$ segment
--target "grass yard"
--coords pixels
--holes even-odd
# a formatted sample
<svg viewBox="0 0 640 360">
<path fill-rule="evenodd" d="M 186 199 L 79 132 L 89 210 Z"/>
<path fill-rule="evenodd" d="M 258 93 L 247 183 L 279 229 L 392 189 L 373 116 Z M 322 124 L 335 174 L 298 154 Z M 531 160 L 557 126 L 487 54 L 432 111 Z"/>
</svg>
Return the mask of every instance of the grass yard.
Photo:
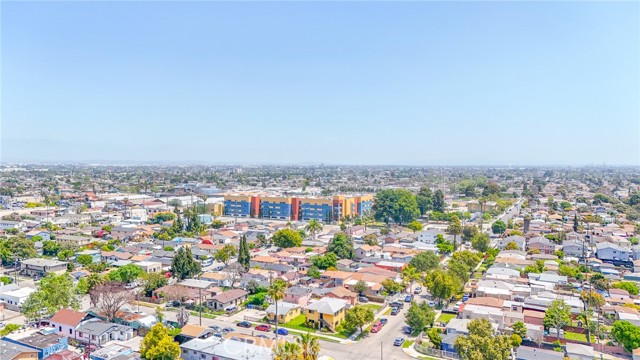
<svg viewBox="0 0 640 360">
<path fill-rule="evenodd" d="M 442 313 L 437 319 L 437 320 L 435 321 L 440 322 L 448 323 L 451 319 L 456 318 L 456 314 L 444 313 Z"/>
<path fill-rule="evenodd" d="M 280 324 L 280 326 L 286 327 L 288 328 L 311 332 L 316 332 L 316 329 L 309 327 L 305 325 L 306 318 L 303 313 L 293 319 L 289 322 L 284 324 Z"/>
<path fill-rule="evenodd" d="M 389 316 L 391 314 L 392 308 L 388 308 L 383 314 L 385 316 Z"/>
<path fill-rule="evenodd" d="M 370 304 L 369 303 L 361 305 L 364 308 L 370 309 L 375 312 L 377 310 L 382 306 L 380 305 L 374 304 Z"/>
<path fill-rule="evenodd" d="M 414 340 L 408 340 L 403 343 L 402 348 L 408 348 L 410 347 L 414 344 Z"/>
<path fill-rule="evenodd" d="M 565 337 L 567 340 L 571 340 L 578 341 L 587 342 L 587 339 L 586 334 L 582 334 L 573 332 L 567 332 L 569 331 L 565 332 Z M 595 342 L 595 336 L 591 336 L 592 342 Z"/>
</svg>

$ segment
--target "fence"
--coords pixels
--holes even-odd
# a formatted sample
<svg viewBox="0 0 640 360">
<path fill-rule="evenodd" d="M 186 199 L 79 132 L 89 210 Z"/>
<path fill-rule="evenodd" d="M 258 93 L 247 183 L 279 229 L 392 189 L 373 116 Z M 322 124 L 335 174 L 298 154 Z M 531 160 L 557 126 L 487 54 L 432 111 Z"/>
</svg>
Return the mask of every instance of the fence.
<svg viewBox="0 0 640 360">
<path fill-rule="evenodd" d="M 460 356 L 456 353 L 422 346 L 416 342 L 414 345 L 415 350 L 422 354 L 433 356 L 441 358 L 456 359 L 460 359 Z"/>
</svg>

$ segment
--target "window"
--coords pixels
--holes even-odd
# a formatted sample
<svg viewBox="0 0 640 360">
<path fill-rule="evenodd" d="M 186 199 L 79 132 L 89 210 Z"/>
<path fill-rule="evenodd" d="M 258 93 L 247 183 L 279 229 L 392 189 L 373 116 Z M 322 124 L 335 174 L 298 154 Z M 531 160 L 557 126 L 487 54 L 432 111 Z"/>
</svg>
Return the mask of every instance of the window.
<svg viewBox="0 0 640 360">
<path fill-rule="evenodd" d="M 72 330 L 74 330 L 70 328 L 69 330 L 69 334 L 72 334 Z"/>
</svg>

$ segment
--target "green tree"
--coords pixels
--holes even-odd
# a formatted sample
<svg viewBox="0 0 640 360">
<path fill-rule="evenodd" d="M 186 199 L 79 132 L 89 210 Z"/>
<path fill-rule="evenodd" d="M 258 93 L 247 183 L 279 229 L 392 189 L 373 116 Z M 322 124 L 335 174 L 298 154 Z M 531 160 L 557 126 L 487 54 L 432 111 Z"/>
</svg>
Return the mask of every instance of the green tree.
<svg viewBox="0 0 640 360">
<path fill-rule="evenodd" d="M 398 293 L 404 290 L 404 288 L 402 284 L 398 283 L 393 280 L 389 278 L 384 280 L 381 284 L 383 287 L 383 292 L 387 293 L 388 294 L 393 294 Z"/>
<path fill-rule="evenodd" d="M 45 317 L 53 316 L 57 311 L 63 308 L 67 308 L 78 309 L 80 305 L 79 299 L 71 277 L 65 273 L 60 275 L 50 274 L 44 277 L 37 285 L 37 290 L 29 295 L 22 308 L 25 317 L 31 320 L 36 320 Z"/>
<path fill-rule="evenodd" d="M 363 326 L 368 323 L 374 320 L 375 316 L 373 312 L 370 308 L 358 305 L 347 310 L 345 317 L 344 325 L 345 329 L 352 332 L 359 328 L 362 333 L 363 330 Z"/>
<path fill-rule="evenodd" d="M 407 227 L 415 233 L 418 231 L 420 231 L 423 229 L 423 225 L 419 221 L 415 220 L 410 222 L 407 225 Z"/>
<path fill-rule="evenodd" d="M 296 344 L 300 347 L 302 355 L 301 360 L 317 360 L 320 352 L 320 347 L 319 338 L 308 333 L 306 334 L 301 334 L 296 340 Z"/>
<path fill-rule="evenodd" d="M 110 272 L 107 276 L 108 279 L 115 282 L 129 283 L 133 281 L 143 274 L 144 271 L 139 266 L 132 264 L 128 264 Z"/>
<path fill-rule="evenodd" d="M 425 275 L 424 284 L 435 299 L 440 303 L 444 300 L 449 299 L 454 293 L 458 285 L 453 277 L 445 272 L 440 270 L 437 270 Z"/>
<path fill-rule="evenodd" d="M 461 261 L 454 261 L 450 260 L 448 264 L 448 273 L 452 276 L 458 279 L 460 283 L 465 284 L 469 280 L 471 272 L 471 268 Z"/>
<path fill-rule="evenodd" d="M 361 280 L 360 280 L 354 285 L 353 290 L 356 292 L 360 295 L 362 295 L 367 291 L 368 287 L 365 281 Z"/>
<path fill-rule="evenodd" d="M 239 246 L 238 257 L 238 263 L 242 265 L 244 269 L 245 272 L 249 270 L 251 257 L 249 251 L 249 249 L 247 243 L 246 235 L 243 235 L 240 240 Z"/>
<path fill-rule="evenodd" d="M 225 225 L 223 221 L 217 219 L 215 220 L 214 220 L 210 226 L 214 229 L 219 229 L 223 227 Z"/>
<path fill-rule="evenodd" d="M 507 243 L 507 244 L 504 249 L 507 250 L 520 250 L 516 242 L 510 241 L 512 242 Z"/>
<path fill-rule="evenodd" d="M 222 248 L 217 251 L 216 252 L 213 257 L 217 261 L 223 262 L 226 266 L 229 262 L 232 257 L 236 256 L 237 252 L 236 251 L 236 247 L 231 244 L 225 244 Z"/>
<path fill-rule="evenodd" d="M 526 338 L 528 330 L 526 326 L 522 321 L 518 321 L 512 325 L 513 333 L 513 334 L 517 334 L 522 339 Z"/>
<path fill-rule="evenodd" d="M 61 249 L 60 244 L 55 241 L 51 240 L 47 241 L 43 241 L 43 255 L 50 256 L 57 256 L 58 252 Z"/>
<path fill-rule="evenodd" d="M 507 360 L 511 358 L 511 350 L 513 346 L 512 342 L 509 336 L 503 335 L 496 335 L 489 320 L 485 318 L 479 318 L 471 321 L 467 326 L 469 333 L 468 335 L 459 336 L 455 341 L 454 346 L 459 355 L 462 360 Z"/>
<path fill-rule="evenodd" d="M 427 331 L 427 335 L 431 343 L 438 349 L 440 348 L 442 342 L 441 329 L 439 328 L 431 328 Z"/>
<path fill-rule="evenodd" d="M 311 219 L 306 226 L 305 229 L 312 234 L 313 238 L 316 239 L 316 236 L 318 232 L 322 231 L 323 227 L 322 223 L 315 219 Z"/>
<path fill-rule="evenodd" d="M 438 189 L 438 190 L 435 191 L 433 198 L 433 210 L 439 212 L 444 212 L 445 210 L 446 204 L 444 199 L 444 195 L 442 191 Z"/>
<path fill-rule="evenodd" d="M 77 262 L 85 266 L 86 266 L 92 263 L 93 262 L 93 258 L 91 255 L 85 254 L 81 254 L 83 255 L 78 255 L 76 259 Z"/>
<path fill-rule="evenodd" d="M 432 325 L 435 319 L 436 312 L 425 302 L 419 304 L 414 301 L 412 301 L 410 306 L 406 315 L 406 323 L 413 329 L 422 330 L 426 327 Z"/>
<path fill-rule="evenodd" d="M 273 350 L 274 360 L 302 360 L 302 350 L 297 343 L 289 342 L 284 342 L 276 345 Z"/>
<path fill-rule="evenodd" d="M 168 279 L 164 275 L 160 273 L 156 273 L 150 272 L 152 273 L 143 273 L 141 277 L 143 290 L 145 296 L 150 297 L 152 296 L 153 291 L 161 287 L 166 285 L 168 283 Z"/>
<path fill-rule="evenodd" d="M 478 233 L 477 235 L 473 237 L 471 241 L 472 247 L 474 249 L 481 252 L 485 252 L 489 249 L 490 245 L 490 236 L 484 233 Z"/>
<path fill-rule="evenodd" d="M 181 247 L 176 253 L 171 263 L 171 272 L 174 278 L 181 280 L 194 277 L 201 272 L 201 264 L 194 259 L 192 254 L 190 248 L 186 247 Z"/>
<path fill-rule="evenodd" d="M 615 282 L 611 284 L 611 288 L 613 288 L 620 289 L 628 291 L 630 295 L 638 295 L 639 291 L 638 287 L 635 283 L 626 281 L 618 281 L 620 282 Z"/>
<path fill-rule="evenodd" d="M 474 225 L 468 225 L 463 227 L 462 236 L 463 241 L 469 242 L 467 241 L 469 241 L 479 232 L 477 227 Z"/>
<path fill-rule="evenodd" d="M 282 229 L 275 232 L 272 237 L 272 240 L 275 245 L 281 248 L 299 247 L 302 243 L 302 238 L 300 234 L 296 231 L 291 229 Z"/>
<path fill-rule="evenodd" d="M 467 265 L 469 268 L 473 268 L 480 262 L 481 258 L 477 253 L 467 250 L 462 251 L 458 251 L 452 254 L 451 259 L 453 261 L 460 261 Z"/>
<path fill-rule="evenodd" d="M 402 270 L 401 276 L 403 281 L 403 285 L 406 287 L 408 284 L 410 287 L 410 291 L 412 292 L 413 291 L 413 287 L 412 285 L 414 281 L 422 279 L 421 278 L 420 273 L 413 266 L 409 265 Z"/>
<path fill-rule="evenodd" d="M 315 266 L 311 266 L 307 272 L 307 275 L 312 278 L 315 279 L 321 278 L 320 277 L 321 275 L 318 267 L 314 265 Z"/>
<path fill-rule="evenodd" d="M 335 235 L 329 244 L 327 250 L 332 253 L 333 253 L 340 259 L 352 259 L 354 255 L 354 248 L 352 239 L 344 233 L 340 232 Z"/>
<path fill-rule="evenodd" d="M 337 257 L 333 252 L 329 252 L 324 255 L 317 255 L 310 258 L 311 263 L 315 266 L 320 269 L 327 270 L 325 269 L 333 268 L 337 266 Z"/>
<path fill-rule="evenodd" d="M 453 249 L 455 252 L 456 248 L 457 236 L 461 234 L 463 229 L 462 226 L 460 219 L 456 215 L 452 215 L 450 218 L 450 223 L 447 229 L 447 230 L 449 234 L 454 236 Z"/>
<path fill-rule="evenodd" d="M 640 327 L 637 326 L 628 321 L 614 321 L 611 333 L 619 344 L 623 345 L 625 349 L 630 352 L 640 347 Z"/>
<path fill-rule="evenodd" d="M 180 348 L 178 343 L 173 340 L 169 333 L 168 329 L 161 323 L 156 323 L 144 337 L 140 346 L 140 354 L 143 359 L 151 360 L 155 360 L 178 359 L 180 356 Z"/>
<path fill-rule="evenodd" d="M 595 309 L 600 309 L 606 303 L 604 297 L 596 291 L 590 290 L 583 290 L 580 295 L 581 300 L 588 306 Z"/>
<path fill-rule="evenodd" d="M 556 329 L 557 335 L 558 340 L 560 331 L 560 330 L 571 323 L 570 314 L 571 314 L 571 310 L 570 306 L 560 299 L 560 300 L 553 300 L 545 312 L 544 325 L 548 328 L 552 327 Z"/>
<path fill-rule="evenodd" d="M 364 243 L 370 246 L 379 246 L 379 241 L 377 236 L 373 233 L 363 236 Z"/>
<path fill-rule="evenodd" d="M 276 342 L 278 337 L 278 302 L 284 298 L 286 289 L 287 288 L 287 284 L 284 280 L 280 279 L 275 279 L 267 291 L 267 295 L 274 301 L 275 307 L 275 318 Z"/>
<path fill-rule="evenodd" d="M 373 211 L 375 219 L 386 223 L 395 222 L 399 224 L 403 224 L 415 220 L 420 214 L 417 202 L 415 196 L 409 191 L 405 189 L 385 189 L 376 194 L 374 202 Z"/>
<path fill-rule="evenodd" d="M 501 220 L 496 220 L 492 225 L 492 232 L 495 234 L 501 234 L 505 232 L 507 228 L 507 225 Z"/>
<path fill-rule="evenodd" d="M 9 323 L 10 324 L 5 325 L 0 331 L 0 337 L 2 337 L 6 336 L 15 331 L 19 330 L 22 327 L 20 326 L 22 325 Z"/>
<path fill-rule="evenodd" d="M 440 259 L 434 252 L 429 250 L 419 253 L 413 257 L 409 263 L 409 265 L 415 268 L 419 272 L 424 272 L 435 269 L 439 266 Z"/>
</svg>

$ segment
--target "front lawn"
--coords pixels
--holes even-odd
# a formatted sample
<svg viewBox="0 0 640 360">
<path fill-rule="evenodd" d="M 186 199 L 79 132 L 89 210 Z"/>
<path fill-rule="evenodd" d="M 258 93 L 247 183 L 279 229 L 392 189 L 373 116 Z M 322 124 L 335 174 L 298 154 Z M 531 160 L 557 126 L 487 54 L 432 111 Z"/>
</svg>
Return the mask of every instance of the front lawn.
<svg viewBox="0 0 640 360">
<path fill-rule="evenodd" d="M 437 319 L 436 321 L 439 322 L 448 323 L 451 319 L 456 318 L 456 314 L 444 313 L 442 313 Z"/>
<path fill-rule="evenodd" d="M 280 324 L 280 326 L 287 327 L 292 329 L 296 329 L 304 331 L 312 332 L 316 332 L 316 329 L 310 327 L 305 324 L 306 318 L 304 314 L 301 314 L 293 319 L 289 322 L 284 324 Z"/>
<path fill-rule="evenodd" d="M 385 316 L 389 316 L 391 314 L 392 308 L 388 308 L 383 314 Z"/>
<path fill-rule="evenodd" d="M 408 348 L 412 346 L 414 342 L 414 340 L 408 340 L 403 343 L 402 348 Z"/>
<path fill-rule="evenodd" d="M 364 308 L 370 309 L 374 312 L 380 308 L 381 306 L 381 305 L 366 303 L 368 304 L 359 305 Z"/>
</svg>

